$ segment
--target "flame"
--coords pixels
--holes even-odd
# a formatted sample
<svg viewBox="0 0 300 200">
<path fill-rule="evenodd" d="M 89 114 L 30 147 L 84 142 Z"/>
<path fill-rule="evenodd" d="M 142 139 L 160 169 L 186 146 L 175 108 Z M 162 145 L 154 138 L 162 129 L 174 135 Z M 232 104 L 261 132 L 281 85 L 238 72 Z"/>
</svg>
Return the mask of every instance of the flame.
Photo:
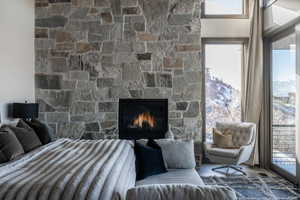
<svg viewBox="0 0 300 200">
<path fill-rule="evenodd" d="M 155 118 L 152 116 L 151 116 L 149 112 L 147 112 L 145 113 L 139 114 L 137 118 L 133 121 L 133 125 L 136 126 L 140 127 L 141 128 L 143 127 L 143 123 L 147 123 L 152 129 L 155 125 Z"/>
</svg>

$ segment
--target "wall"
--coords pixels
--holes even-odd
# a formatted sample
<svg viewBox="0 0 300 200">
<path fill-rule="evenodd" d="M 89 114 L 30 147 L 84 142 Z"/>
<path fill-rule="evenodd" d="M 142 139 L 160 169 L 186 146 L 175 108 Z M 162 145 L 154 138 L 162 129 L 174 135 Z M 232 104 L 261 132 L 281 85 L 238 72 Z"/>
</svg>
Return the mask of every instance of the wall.
<svg viewBox="0 0 300 200">
<path fill-rule="evenodd" d="M 34 0 L 1 0 L 0 3 L 0 107 L 2 122 L 9 122 L 7 115 L 7 103 L 14 102 L 34 101 Z"/>
<path fill-rule="evenodd" d="M 211 19 L 207 18 L 203 18 L 202 20 L 201 18 L 201 37 L 204 38 L 248 38 L 250 34 L 250 20 L 248 19 L 215 19 L 211 18 Z"/>
<path fill-rule="evenodd" d="M 40 118 L 56 129 L 58 137 L 83 138 L 117 138 L 118 98 L 169 98 L 169 115 L 170 127 L 177 138 L 188 138 L 201 139 L 201 83 L 202 79 L 200 45 L 200 0 L 157 0 L 153 1 L 145 0 L 71 0 L 39 0 L 36 4 L 35 50 L 36 54 L 35 68 L 36 98 L 40 104 L 41 114 Z"/>
<path fill-rule="evenodd" d="M 300 1 L 296 0 L 278 0 L 270 6 L 265 9 L 264 14 L 264 30 L 266 34 L 281 27 L 282 26 L 295 19 L 300 17 Z"/>
</svg>

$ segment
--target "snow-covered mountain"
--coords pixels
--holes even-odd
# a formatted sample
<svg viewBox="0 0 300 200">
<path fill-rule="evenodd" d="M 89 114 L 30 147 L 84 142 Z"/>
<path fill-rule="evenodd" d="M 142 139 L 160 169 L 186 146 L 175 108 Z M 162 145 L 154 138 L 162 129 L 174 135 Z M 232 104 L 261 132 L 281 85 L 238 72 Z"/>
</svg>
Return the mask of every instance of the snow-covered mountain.
<svg viewBox="0 0 300 200">
<path fill-rule="evenodd" d="M 288 97 L 289 95 L 289 93 L 295 93 L 296 89 L 296 87 L 295 89 L 296 84 L 295 80 L 292 80 L 288 81 L 274 81 L 273 84 L 273 95 L 277 97 Z"/>
</svg>

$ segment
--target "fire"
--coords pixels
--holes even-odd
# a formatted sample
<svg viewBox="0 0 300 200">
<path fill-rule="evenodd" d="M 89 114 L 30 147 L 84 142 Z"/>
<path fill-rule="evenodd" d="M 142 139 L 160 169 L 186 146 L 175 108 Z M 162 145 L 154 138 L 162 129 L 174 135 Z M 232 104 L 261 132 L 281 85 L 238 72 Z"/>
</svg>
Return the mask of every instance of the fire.
<svg viewBox="0 0 300 200">
<path fill-rule="evenodd" d="M 147 112 L 145 113 L 139 114 L 137 118 L 133 121 L 133 125 L 138 127 L 142 128 L 144 123 L 148 124 L 149 126 L 149 127 L 153 128 L 155 125 L 155 118 L 152 116 L 151 116 L 149 112 Z"/>
</svg>

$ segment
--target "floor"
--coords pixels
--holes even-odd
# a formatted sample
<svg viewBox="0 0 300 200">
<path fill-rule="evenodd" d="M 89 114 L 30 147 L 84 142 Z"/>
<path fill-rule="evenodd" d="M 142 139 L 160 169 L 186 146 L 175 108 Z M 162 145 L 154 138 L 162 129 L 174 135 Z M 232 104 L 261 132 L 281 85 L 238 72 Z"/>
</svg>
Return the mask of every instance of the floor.
<svg viewBox="0 0 300 200">
<path fill-rule="evenodd" d="M 292 161 L 287 162 L 283 162 L 280 160 L 273 159 L 273 164 L 277 165 L 280 168 L 290 173 L 291 174 L 296 176 L 296 159 L 295 159 Z"/>
<path fill-rule="evenodd" d="M 197 170 L 201 177 L 202 176 L 215 176 L 226 177 L 226 169 L 223 169 L 217 171 L 219 172 L 212 171 L 212 167 L 213 168 L 220 166 L 221 165 L 213 164 L 202 164 L 202 166 Z M 254 168 L 247 166 L 242 166 L 244 171 L 245 172 L 246 172 L 248 177 L 254 177 L 259 176 L 259 173 L 263 173 L 269 175 L 269 176 L 273 176 L 275 175 L 271 172 L 264 169 L 259 168 L 255 167 Z M 233 175 L 240 175 L 240 173 L 236 172 L 238 173 L 232 174 Z M 229 171 L 230 174 L 235 172 L 233 172 L 233 171 Z"/>
</svg>

